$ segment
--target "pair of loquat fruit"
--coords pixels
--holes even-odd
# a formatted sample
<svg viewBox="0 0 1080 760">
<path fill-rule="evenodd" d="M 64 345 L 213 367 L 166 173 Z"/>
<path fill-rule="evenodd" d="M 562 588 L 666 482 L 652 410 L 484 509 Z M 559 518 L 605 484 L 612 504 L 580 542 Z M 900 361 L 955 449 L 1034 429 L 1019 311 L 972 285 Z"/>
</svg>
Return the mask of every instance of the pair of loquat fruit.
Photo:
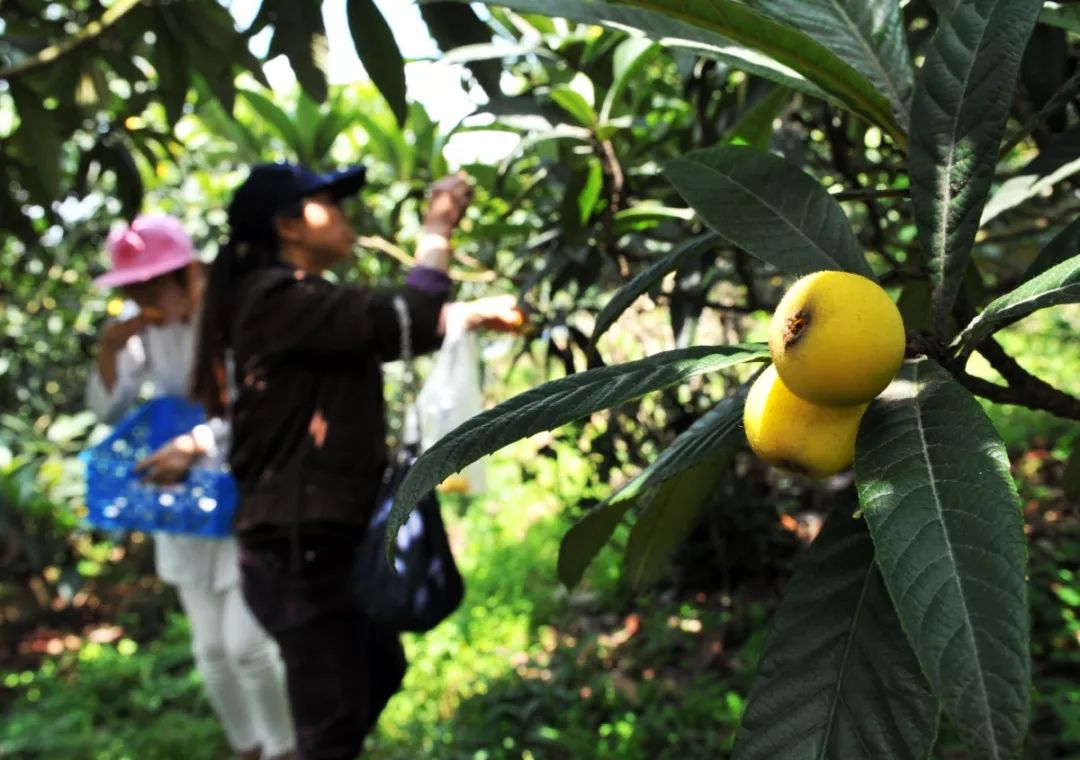
<svg viewBox="0 0 1080 760">
<path fill-rule="evenodd" d="M 823 271 L 801 278 L 786 292 L 773 315 L 768 342 L 773 362 L 751 386 L 744 409 L 744 426 L 750 446 L 763 461 L 812 478 L 824 478 L 844 470 L 852 464 L 858 428 L 869 403 L 886 388 L 898 372 L 904 359 L 906 339 L 901 314 L 888 294 L 871 279 L 845 272 Z"/>
</svg>

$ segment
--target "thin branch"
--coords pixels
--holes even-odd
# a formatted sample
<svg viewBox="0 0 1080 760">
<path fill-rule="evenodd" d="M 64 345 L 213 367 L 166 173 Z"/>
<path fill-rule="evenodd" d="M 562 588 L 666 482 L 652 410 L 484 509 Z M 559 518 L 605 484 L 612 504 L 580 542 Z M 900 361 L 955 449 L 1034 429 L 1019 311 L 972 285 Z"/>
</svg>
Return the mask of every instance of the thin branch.
<svg viewBox="0 0 1080 760">
<path fill-rule="evenodd" d="M 376 236 L 361 236 L 356 240 L 360 246 L 374 249 L 387 254 L 404 265 L 411 267 L 416 264 L 416 260 L 402 249 L 384 238 Z M 464 272 L 451 270 L 446 273 L 453 280 L 464 282 L 492 282 L 498 277 L 494 271 L 489 270 L 482 272 Z"/>
<path fill-rule="evenodd" d="M 1033 132 L 1043 120 L 1066 107 L 1080 92 L 1080 72 L 1076 72 L 1052 96 L 1045 106 L 1025 120 L 1021 127 L 1006 139 L 999 151 L 999 159 L 1004 158 L 1008 153 Z"/>
<path fill-rule="evenodd" d="M 825 128 L 834 170 L 850 183 L 857 186 L 859 180 L 859 172 L 853 168 L 852 144 L 848 137 L 848 117 L 844 113 L 837 124 L 831 119 L 827 117 Z M 871 250 L 876 250 L 895 270 L 901 269 L 901 263 L 887 249 L 885 234 L 881 210 L 876 202 L 881 191 L 869 189 L 857 189 L 848 192 L 850 199 L 861 201 L 865 208 L 869 219 L 872 238 Z M 863 194 L 856 198 L 857 193 Z"/>
<path fill-rule="evenodd" d="M 606 241 L 605 248 L 607 254 L 615 262 L 620 276 L 624 281 L 630 279 L 630 269 L 628 261 L 620 253 L 617 246 L 614 231 L 615 216 L 622 207 L 625 189 L 625 174 L 612 143 L 607 139 L 597 139 L 595 145 L 609 189 L 609 203 L 604 213 L 603 224 Z"/>
<path fill-rule="evenodd" d="M 709 113 L 709 106 L 715 91 L 709 84 L 709 75 L 716 67 L 716 62 L 706 58 L 699 58 L 695 65 L 692 80 L 684 90 L 687 100 L 692 100 L 695 105 L 698 118 L 697 123 L 701 132 L 700 147 L 711 147 L 719 141 L 720 137 L 716 121 Z M 693 94 L 688 90 L 692 85 L 694 89 Z"/>
<path fill-rule="evenodd" d="M 740 314 L 751 314 L 761 310 L 770 311 L 775 310 L 775 307 L 763 307 L 763 309 L 757 309 L 742 305 L 734 304 L 726 304 L 714 301 L 705 300 L 704 305 L 706 307 L 723 313 Z"/>
<path fill-rule="evenodd" d="M 81 30 L 61 42 L 43 49 L 34 56 L 4 69 L 0 69 L 0 80 L 7 80 L 22 76 L 35 70 L 44 67 L 69 54 L 83 45 L 99 37 L 117 23 L 127 14 L 139 6 L 144 0 L 120 0 L 103 12 L 100 18 L 89 23 Z M 153 0 L 146 0 L 148 5 Z"/>
<path fill-rule="evenodd" d="M 1057 394 L 1071 399 L 1080 405 L 1080 399 L 1076 399 L 1055 388 L 1040 378 L 1034 375 L 1020 365 L 1013 357 L 1006 353 L 1003 347 L 992 338 L 987 338 L 977 349 L 980 354 L 984 356 L 994 369 L 998 371 L 1011 387 L 1035 389 L 1047 394 Z"/>
<path fill-rule="evenodd" d="M 911 358 L 924 355 L 934 359 L 951 373 L 955 379 L 976 395 L 997 403 L 1020 406 L 1035 410 L 1046 411 L 1064 419 L 1080 420 L 1080 399 L 1063 392 L 1028 372 L 995 341 L 991 337 L 975 348 L 1008 383 L 1004 386 L 973 375 L 965 371 L 968 355 L 949 358 L 949 348 L 934 336 L 926 333 L 908 333 L 906 357 Z"/>
<path fill-rule="evenodd" d="M 751 314 L 761 310 L 770 311 L 775 310 L 775 305 L 758 308 L 753 308 L 745 305 L 724 303 L 711 300 L 705 299 L 700 302 L 702 306 L 721 313 L 741 315 Z M 674 293 L 663 291 L 656 294 L 654 300 L 658 303 L 671 303 Z"/>
<path fill-rule="evenodd" d="M 976 349 L 1006 381 L 1007 386 L 1002 386 L 964 372 L 956 373 L 957 379 L 976 394 L 998 403 L 1012 404 L 1050 412 L 1062 418 L 1080 420 L 1080 399 L 1059 390 L 1024 369 L 1014 358 L 1007 354 L 1001 345 L 991 338 L 984 341 Z"/>
<path fill-rule="evenodd" d="M 1002 346 L 992 338 L 988 338 L 978 346 L 977 350 L 1006 381 L 1011 386 L 1024 384 L 1036 378 L 1022 368 L 1015 359 L 1007 354 Z"/>
<path fill-rule="evenodd" d="M 754 287 L 754 278 L 749 256 L 741 249 L 736 249 L 733 262 L 735 270 L 746 290 L 746 300 L 748 308 L 755 309 L 761 308 L 761 301 Z"/>
<path fill-rule="evenodd" d="M 1028 237 L 1034 234 L 1044 231 L 1050 227 L 1049 221 L 1043 217 L 1033 223 L 1013 225 L 995 232 L 979 231 L 976 236 L 975 243 L 980 244 L 1005 242 Z"/>
<path fill-rule="evenodd" d="M 1052 393 L 1028 390 L 1021 390 L 1003 386 L 966 373 L 956 374 L 957 380 L 974 394 L 998 403 L 1021 406 L 1031 409 L 1049 412 L 1064 419 L 1080 420 L 1080 399 L 1074 398 L 1054 389 Z"/>
<path fill-rule="evenodd" d="M 374 249 L 387 254 L 407 266 L 414 266 L 416 262 L 414 258 L 410 256 L 405 251 L 384 238 L 377 236 L 358 236 L 357 243 L 361 246 Z"/>
<path fill-rule="evenodd" d="M 860 200 L 895 197 L 904 197 L 909 193 L 909 189 L 889 188 L 876 189 L 868 188 L 859 188 L 832 193 L 832 197 L 839 201 Z"/>
</svg>

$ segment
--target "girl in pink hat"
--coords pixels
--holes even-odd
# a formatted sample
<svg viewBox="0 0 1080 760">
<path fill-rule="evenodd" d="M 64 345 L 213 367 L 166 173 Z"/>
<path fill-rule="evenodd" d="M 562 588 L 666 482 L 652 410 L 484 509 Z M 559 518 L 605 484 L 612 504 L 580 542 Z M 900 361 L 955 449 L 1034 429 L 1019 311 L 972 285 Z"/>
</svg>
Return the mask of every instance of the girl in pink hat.
<svg viewBox="0 0 1080 760">
<path fill-rule="evenodd" d="M 201 300 L 203 273 L 190 239 L 179 220 L 166 215 L 143 215 L 111 232 L 107 244 L 113 268 L 94 282 L 101 287 L 118 288 L 127 300 L 121 315 L 102 329 L 95 366 L 88 383 L 88 405 L 104 422 L 113 422 L 135 406 L 145 385 L 152 384 L 155 395 L 185 395 L 192 365 L 195 334 L 193 319 Z M 155 564 L 161 579 L 176 586 L 181 603 L 191 623 L 193 653 L 211 702 L 238 757 L 248 760 L 291 757 L 294 740 L 284 686 L 283 668 L 276 645 L 251 614 L 240 592 L 236 541 L 161 533 L 155 535 Z M 230 430 L 225 420 L 215 419 L 172 441 L 139 465 L 148 480 L 163 484 L 179 482 L 203 456 L 223 467 Z"/>
</svg>

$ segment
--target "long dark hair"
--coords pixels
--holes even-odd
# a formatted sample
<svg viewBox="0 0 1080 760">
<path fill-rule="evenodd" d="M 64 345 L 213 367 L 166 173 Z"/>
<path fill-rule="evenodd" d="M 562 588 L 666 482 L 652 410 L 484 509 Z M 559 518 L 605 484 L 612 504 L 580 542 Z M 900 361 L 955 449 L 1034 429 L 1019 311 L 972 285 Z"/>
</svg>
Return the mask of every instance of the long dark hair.
<svg viewBox="0 0 1080 760">
<path fill-rule="evenodd" d="M 219 251 L 210 268 L 197 320 L 197 336 L 193 368 L 189 383 L 189 395 L 197 402 L 203 404 L 209 416 L 224 416 L 228 405 L 228 390 L 226 357 L 232 346 L 232 330 L 237 293 L 244 278 L 256 271 L 278 264 L 280 260 L 281 241 L 276 232 L 276 225 L 271 224 L 262 238 L 254 240 L 238 240 L 231 238 Z M 302 205 L 297 203 L 276 212 L 275 217 L 298 218 L 302 213 Z"/>
</svg>

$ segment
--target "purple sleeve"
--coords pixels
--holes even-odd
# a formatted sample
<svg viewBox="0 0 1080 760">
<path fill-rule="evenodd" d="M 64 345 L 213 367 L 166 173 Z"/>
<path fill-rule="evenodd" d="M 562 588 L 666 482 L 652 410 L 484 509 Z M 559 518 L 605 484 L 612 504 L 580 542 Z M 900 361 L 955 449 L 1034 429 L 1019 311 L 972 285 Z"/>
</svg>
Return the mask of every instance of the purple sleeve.
<svg viewBox="0 0 1080 760">
<path fill-rule="evenodd" d="M 400 352 L 400 327 L 393 301 L 396 293 L 405 299 L 412 319 L 414 352 L 418 355 L 436 349 L 442 341 L 438 331 L 441 311 L 450 290 L 450 279 L 440 270 L 416 266 L 408 275 L 405 289 L 375 290 L 354 286 L 337 286 L 317 276 L 298 276 L 284 269 L 263 275 L 255 287 L 246 288 L 239 311 L 237 331 L 250 345 L 250 353 L 272 354 L 298 349 L 331 352 L 361 353 L 373 351 L 388 362 Z"/>
<path fill-rule="evenodd" d="M 415 266 L 409 272 L 406 278 L 406 286 L 426 294 L 434 296 L 446 297 L 449 293 L 451 288 L 451 280 L 444 271 L 435 268 L 424 266 Z"/>
</svg>

